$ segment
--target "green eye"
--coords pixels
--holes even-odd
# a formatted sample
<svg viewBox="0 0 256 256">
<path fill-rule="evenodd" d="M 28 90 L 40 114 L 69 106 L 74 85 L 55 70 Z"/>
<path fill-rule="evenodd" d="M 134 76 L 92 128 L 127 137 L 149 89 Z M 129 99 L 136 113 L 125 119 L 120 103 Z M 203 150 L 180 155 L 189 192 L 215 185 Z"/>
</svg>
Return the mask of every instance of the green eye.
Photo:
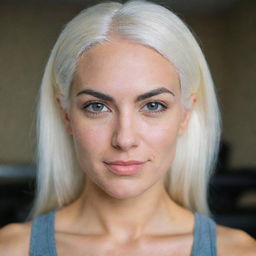
<svg viewBox="0 0 256 256">
<path fill-rule="evenodd" d="M 98 102 L 88 102 L 88 103 L 84 105 L 83 109 L 89 114 L 96 115 L 101 114 L 105 112 L 109 112 L 110 111 L 108 107 L 107 108 L 105 104 Z M 162 103 L 154 101 L 148 103 L 143 106 L 143 111 L 145 111 L 151 113 L 156 113 L 165 111 L 167 108 L 167 106 L 166 106 Z"/>
<path fill-rule="evenodd" d="M 167 107 L 162 104 L 163 103 L 155 102 L 150 102 L 146 104 L 143 108 L 145 110 L 151 112 L 160 112 L 165 111 Z"/>
<path fill-rule="evenodd" d="M 95 102 L 87 104 L 82 108 L 89 112 L 95 114 L 101 113 L 103 112 L 107 112 L 109 111 L 107 107 L 103 104 L 98 102 Z"/>
</svg>

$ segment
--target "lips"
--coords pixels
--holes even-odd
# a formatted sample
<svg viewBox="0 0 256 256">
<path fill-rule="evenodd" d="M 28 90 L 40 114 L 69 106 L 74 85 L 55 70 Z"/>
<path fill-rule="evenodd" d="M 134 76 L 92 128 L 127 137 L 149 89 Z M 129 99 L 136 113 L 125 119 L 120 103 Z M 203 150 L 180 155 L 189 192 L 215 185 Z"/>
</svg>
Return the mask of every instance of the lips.
<svg viewBox="0 0 256 256">
<path fill-rule="evenodd" d="M 116 165 L 122 165 L 126 166 L 131 165 L 141 164 L 144 163 L 144 162 L 132 160 L 128 161 L 118 161 L 106 162 L 107 164 Z"/>
<path fill-rule="evenodd" d="M 129 161 L 120 161 L 104 162 L 108 170 L 115 174 L 122 175 L 132 175 L 137 173 L 141 170 L 145 163 L 140 161 L 131 160 Z"/>
</svg>

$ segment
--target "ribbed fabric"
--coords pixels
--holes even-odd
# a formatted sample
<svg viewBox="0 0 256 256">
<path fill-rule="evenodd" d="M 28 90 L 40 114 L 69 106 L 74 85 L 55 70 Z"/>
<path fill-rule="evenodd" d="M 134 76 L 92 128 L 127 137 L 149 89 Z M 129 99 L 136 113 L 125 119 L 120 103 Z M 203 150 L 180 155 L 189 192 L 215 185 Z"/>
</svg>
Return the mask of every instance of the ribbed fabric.
<svg viewBox="0 0 256 256">
<path fill-rule="evenodd" d="M 192 256 L 216 256 L 216 225 L 214 221 L 208 217 L 202 215 L 198 213 L 195 213 L 195 222 L 194 237 L 194 241 L 192 251 Z"/>
<path fill-rule="evenodd" d="M 55 216 L 55 211 L 51 211 L 46 214 L 39 216 L 36 217 L 32 224 L 32 227 L 30 241 L 30 256 L 57 256 L 56 250 L 54 226 Z"/>
<path fill-rule="evenodd" d="M 30 256 L 57 256 L 56 250 L 56 246 L 54 234 L 54 230 L 55 210 L 50 212 L 36 217 L 32 223 L 32 227 L 30 241 Z M 202 215 L 198 213 L 195 213 L 195 218 L 194 239 L 191 256 L 216 256 L 216 225 L 214 221 L 208 217 Z"/>
</svg>

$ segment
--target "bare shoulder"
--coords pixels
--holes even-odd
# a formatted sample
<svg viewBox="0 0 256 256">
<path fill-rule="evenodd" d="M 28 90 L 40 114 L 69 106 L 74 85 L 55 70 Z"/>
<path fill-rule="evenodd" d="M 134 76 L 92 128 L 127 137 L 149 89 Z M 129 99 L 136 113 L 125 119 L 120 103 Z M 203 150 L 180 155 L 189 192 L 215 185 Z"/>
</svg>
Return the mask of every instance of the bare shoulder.
<svg viewBox="0 0 256 256">
<path fill-rule="evenodd" d="M 217 226 L 217 240 L 218 256 L 232 255 L 233 256 L 255 256 L 256 254 L 256 240 L 249 235 L 245 232 L 241 230 L 226 227 L 218 225 Z"/>
<path fill-rule="evenodd" d="M 0 255 L 3 256 L 11 256 L 9 255 L 16 256 L 28 256 L 29 254 L 29 249 L 31 226 L 31 222 L 27 222 L 20 224 L 16 223 L 12 224 L 9 224 L 0 229 Z"/>
</svg>

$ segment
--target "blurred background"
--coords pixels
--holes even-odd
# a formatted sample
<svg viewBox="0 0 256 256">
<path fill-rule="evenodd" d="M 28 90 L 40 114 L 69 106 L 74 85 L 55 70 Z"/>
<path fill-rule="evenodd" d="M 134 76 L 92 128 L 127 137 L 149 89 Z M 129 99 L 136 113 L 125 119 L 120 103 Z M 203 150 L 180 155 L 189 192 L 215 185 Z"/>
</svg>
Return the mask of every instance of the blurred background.
<svg viewBox="0 0 256 256">
<path fill-rule="evenodd" d="M 245 230 L 256 238 L 256 90 L 256 0 L 162 0 L 157 2 L 173 10 L 185 21 L 196 36 L 204 52 L 212 73 L 218 95 L 223 122 L 222 143 L 217 167 L 209 187 L 209 201 L 214 218 L 220 224 Z M 35 173 L 35 115 L 38 91 L 43 72 L 51 49 L 64 25 L 83 9 L 101 1 L 71 0 L 53 0 L 49 1 L 29 0 L 0 0 L 0 109 L 0 227 L 11 222 L 21 222 L 25 220 L 30 209 L 34 195 Z"/>
</svg>

